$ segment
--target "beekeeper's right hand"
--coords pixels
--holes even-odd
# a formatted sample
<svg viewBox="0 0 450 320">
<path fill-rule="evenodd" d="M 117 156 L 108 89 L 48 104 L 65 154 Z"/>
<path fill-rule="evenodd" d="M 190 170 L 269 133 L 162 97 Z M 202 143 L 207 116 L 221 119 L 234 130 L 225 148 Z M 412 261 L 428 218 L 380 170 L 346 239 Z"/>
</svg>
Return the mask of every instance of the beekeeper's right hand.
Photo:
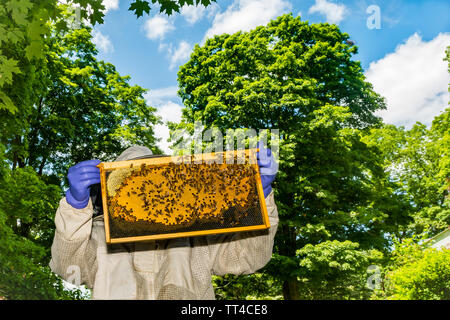
<svg viewBox="0 0 450 320">
<path fill-rule="evenodd" d="M 77 209 L 81 209 L 86 207 L 89 202 L 90 190 L 90 186 L 94 184 L 100 183 L 100 170 L 96 166 L 102 161 L 96 160 L 89 160 L 81 162 L 70 168 L 68 172 L 69 188 L 66 193 L 66 201 L 73 207 Z"/>
</svg>

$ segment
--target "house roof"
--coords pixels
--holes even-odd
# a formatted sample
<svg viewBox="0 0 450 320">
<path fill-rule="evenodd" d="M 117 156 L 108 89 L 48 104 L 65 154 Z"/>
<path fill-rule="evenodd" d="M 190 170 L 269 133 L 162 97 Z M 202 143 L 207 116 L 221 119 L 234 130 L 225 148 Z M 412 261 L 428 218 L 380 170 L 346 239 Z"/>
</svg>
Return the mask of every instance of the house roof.
<svg viewBox="0 0 450 320">
<path fill-rule="evenodd" d="M 450 225 L 449 227 L 433 237 L 429 239 L 425 242 L 425 245 L 430 246 L 449 237 L 450 237 Z"/>
</svg>

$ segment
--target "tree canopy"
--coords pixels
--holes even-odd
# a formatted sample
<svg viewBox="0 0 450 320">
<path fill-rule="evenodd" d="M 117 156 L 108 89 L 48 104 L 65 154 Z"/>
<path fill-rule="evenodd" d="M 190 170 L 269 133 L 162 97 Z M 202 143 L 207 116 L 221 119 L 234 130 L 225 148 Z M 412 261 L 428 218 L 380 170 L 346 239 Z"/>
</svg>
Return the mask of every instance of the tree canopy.
<svg viewBox="0 0 450 320">
<path fill-rule="evenodd" d="M 17 101 L 17 92 L 26 92 L 30 86 L 34 69 L 38 63 L 44 63 L 46 41 L 54 31 L 66 31 L 73 25 L 74 19 L 79 19 L 78 24 L 89 23 L 93 26 L 104 22 L 105 8 L 102 0 L 68 0 L 64 1 L 54 0 L 0 0 L 0 111 L 5 110 L 14 113 L 30 102 L 25 94 L 19 95 L 21 100 Z M 169 15 L 180 11 L 182 6 L 195 5 L 207 6 L 216 0 L 151 0 L 152 5 L 159 8 L 160 12 Z M 129 10 L 139 18 L 145 13 L 149 14 L 151 9 L 150 1 L 140 0 L 134 0 L 130 3 Z"/>
</svg>

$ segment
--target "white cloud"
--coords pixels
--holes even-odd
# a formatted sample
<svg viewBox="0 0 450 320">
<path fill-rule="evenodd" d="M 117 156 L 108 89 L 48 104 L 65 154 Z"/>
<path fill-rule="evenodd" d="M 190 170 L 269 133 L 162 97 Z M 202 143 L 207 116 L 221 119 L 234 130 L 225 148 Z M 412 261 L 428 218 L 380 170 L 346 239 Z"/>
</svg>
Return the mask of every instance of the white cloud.
<svg viewBox="0 0 450 320">
<path fill-rule="evenodd" d="M 115 10 L 119 9 L 119 0 L 103 0 L 102 3 L 105 7 L 104 13 L 105 11 L 105 13 L 110 10 Z M 59 3 L 64 4 L 71 4 L 75 7 L 79 7 L 79 5 L 78 4 L 74 5 L 73 4 L 72 0 L 58 0 Z M 90 11 L 91 9 L 91 7 L 88 3 L 88 7 Z"/>
<path fill-rule="evenodd" d="M 144 29 L 148 38 L 152 40 L 161 39 L 163 39 L 166 34 L 171 31 L 175 29 L 174 25 L 173 24 L 169 19 L 165 17 L 160 15 L 156 15 L 156 16 L 147 19 L 144 25 Z"/>
<path fill-rule="evenodd" d="M 205 7 L 201 5 L 184 5 L 181 9 L 180 14 L 188 23 L 192 25 L 204 18 L 205 16 L 208 18 L 213 18 L 217 12 L 220 8 L 218 4 L 216 3 L 212 3 L 206 7 Z"/>
<path fill-rule="evenodd" d="M 144 95 L 146 100 L 149 105 L 157 108 L 157 115 L 161 116 L 163 124 L 155 126 L 155 136 L 161 139 L 158 145 L 165 154 L 171 155 L 173 151 L 169 148 L 170 144 L 166 141 L 170 136 L 170 131 L 167 125 L 167 121 L 174 122 L 180 122 L 182 113 L 182 105 L 176 102 L 180 101 L 177 95 L 178 87 L 174 86 L 169 87 L 152 89 Z"/>
<path fill-rule="evenodd" d="M 205 7 L 200 5 L 198 6 L 190 5 L 186 5 L 181 8 L 181 15 L 185 18 L 188 23 L 193 24 L 202 19 L 206 11 Z"/>
<path fill-rule="evenodd" d="M 394 50 L 395 52 L 388 54 L 383 58 L 370 64 L 369 68 L 366 74 L 367 80 L 373 84 L 375 91 L 385 97 L 387 102 L 387 109 L 377 113 L 388 123 L 410 127 L 417 121 L 429 125 L 435 116 L 436 116 L 448 106 L 449 96 L 448 91 L 449 75 L 447 69 L 447 62 L 443 61 L 445 50 L 450 42 L 450 33 L 442 33 L 427 43 L 416 32 Z"/>
<path fill-rule="evenodd" d="M 158 145 L 165 154 L 170 155 L 172 154 L 172 150 L 169 148 L 170 144 L 167 140 L 170 136 L 170 131 L 166 124 L 167 121 L 174 122 L 180 122 L 182 114 L 182 106 L 171 101 L 169 101 L 159 107 L 158 106 L 157 115 L 161 116 L 164 124 L 155 126 L 155 133 L 156 137 L 161 139 Z"/>
<path fill-rule="evenodd" d="M 146 99 L 148 103 L 152 106 L 160 106 L 165 103 L 168 101 L 166 100 L 171 100 L 178 97 L 177 96 L 178 86 L 172 86 L 170 87 L 162 88 L 150 90 L 145 96 Z"/>
<path fill-rule="evenodd" d="M 158 52 L 166 52 L 166 57 L 170 60 L 169 70 L 173 70 L 176 66 L 181 64 L 185 62 L 189 59 L 190 55 L 192 52 L 193 46 L 186 41 L 182 40 L 178 45 L 179 46 L 174 48 L 174 45 L 171 43 L 160 43 L 158 47 Z"/>
<path fill-rule="evenodd" d="M 168 50 L 169 46 L 169 44 L 161 42 L 158 47 L 158 52 L 162 52 L 166 50 Z"/>
<path fill-rule="evenodd" d="M 182 107 L 182 106 L 178 104 L 171 101 L 169 101 L 164 104 L 158 107 L 157 113 L 162 117 L 163 122 L 179 122 L 181 119 L 182 111 L 181 113 Z"/>
<path fill-rule="evenodd" d="M 314 5 L 309 9 L 308 13 L 319 13 L 325 15 L 328 22 L 333 24 L 337 24 L 342 21 L 348 9 L 342 4 L 333 3 L 326 0 L 316 0 Z"/>
<path fill-rule="evenodd" d="M 206 10 L 206 15 L 208 19 L 213 19 L 218 12 L 220 11 L 220 6 L 216 3 L 214 2 L 209 5 L 208 6 Z"/>
<path fill-rule="evenodd" d="M 171 43 L 167 50 L 170 63 L 169 69 L 171 70 L 175 68 L 175 66 L 184 62 L 189 59 L 191 53 L 193 48 L 189 43 L 183 40 L 179 43 L 178 47 L 174 49 Z"/>
<path fill-rule="evenodd" d="M 103 0 L 102 2 L 105 7 L 106 12 L 110 10 L 117 10 L 119 7 L 119 0 Z"/>
<path fill-rule="evenodd" d="M 100 51 L 102 51 L 105 53 L 110 53 L 114 51 L 114 47 L 111 41 L 108 36 L 104 34 L 97 30 L 93 30 L 92 34 L 93 38 L 92 41 Z"/>
<path fill-rule="evenodd" d="M 284 0 L 234 0 L 234 2 L 223 12 L 216 14 L 213 20 L 212 25 L 207 31 L 203 40 L 203 42 L 210 37 L 224 33 L 232 34 L 241 30 L 244 31 L 248 31 L 260 25 L 266 25 L 271 20 L 284 13 L 288 12 L 292 7 L 288 1 Z"/>
</svg>

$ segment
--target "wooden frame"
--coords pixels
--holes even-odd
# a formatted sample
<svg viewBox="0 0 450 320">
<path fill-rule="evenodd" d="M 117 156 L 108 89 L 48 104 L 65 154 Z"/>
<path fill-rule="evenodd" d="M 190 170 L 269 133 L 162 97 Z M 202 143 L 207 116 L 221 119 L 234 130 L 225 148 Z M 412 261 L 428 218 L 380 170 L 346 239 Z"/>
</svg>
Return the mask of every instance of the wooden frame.
<svg viewBox="0 0 450 320">
<path fill-rule="evenodd" d="M 183 156 L 178 156 L 158 157 L 146 159 L 132 160 L 113 162 L 104 162 L 99 164 L 101 180 L 101 187 L 104 217 L 106 240 L 108 244 L 118 243 L 168 239 L 182 237 L 198 236 L 225 233 L 261 230 L 269 228 L 270 226 L 267 209 L 260 176 L 259 167 L 256 160 L 256 153 L 259 149 L 247 149 L 245 150 L 229 151 L 217 153 L 212 153 Z M 218 156 L 222 156 L 225 164 L 227 159 L 234 158 L 242 159 L 241 156 L 253 160 L 249 163 L 255 168 L 255 178 L 263 224 L 259 225 L 234 227 L 219 229 L 214 229 L 199 231 L 194 231 L 170 233 L 148 235 L 120 238 L 111 238 L 110 227 L 106 181 L 106 173 L 117 169 L 130 168 L 130 164 L 137 168 L 143 164 L 148 165 L 164 165 L 172 162 L 177 163 L 199 163 L 199 161 L 210 162 L 215 160 Z"/>
</svg>

